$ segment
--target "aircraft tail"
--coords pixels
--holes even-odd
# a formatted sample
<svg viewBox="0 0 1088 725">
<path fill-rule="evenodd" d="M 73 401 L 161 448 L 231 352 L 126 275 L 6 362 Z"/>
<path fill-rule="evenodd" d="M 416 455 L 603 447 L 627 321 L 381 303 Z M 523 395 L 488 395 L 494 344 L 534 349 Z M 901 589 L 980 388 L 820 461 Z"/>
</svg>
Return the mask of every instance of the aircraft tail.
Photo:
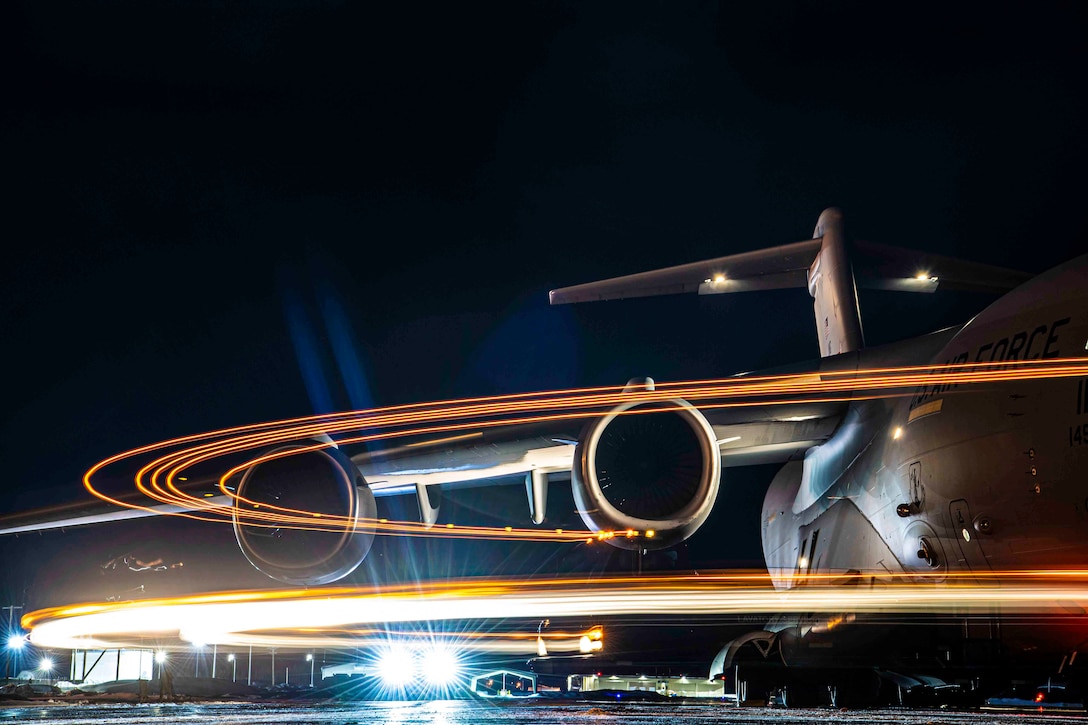
<svg viewBox="0 0 1088 725">
<path fill-rule="evenodd" d="M 836 207 L 822 211 L 812 237 L 822 243 L 807 273 L 807 288 L 814 301 L 814 311 L 821 357 L 825 357 L 861 349 L 863 345 L 863 335 L 856 289 L 846 242 L 842 214 Z"/>
<path fill-rule="evenodd" d="M 939 285 L 949 288 L 991 292 L 1008 291 L 1033 276 L 1028 273 L 910 250 L 864 242 L 847 243 L 841 210 L 832 207 L 822 212 L 810 240 L 558 289 L 550 292 L 551 305 L 682 293 L 717 294 L 788 288 L 806 288 L 812 297 L 821 357 L 858 350 L 864 345 L 856 288 L 922 292 L 934 292 Z"/>
</svg>

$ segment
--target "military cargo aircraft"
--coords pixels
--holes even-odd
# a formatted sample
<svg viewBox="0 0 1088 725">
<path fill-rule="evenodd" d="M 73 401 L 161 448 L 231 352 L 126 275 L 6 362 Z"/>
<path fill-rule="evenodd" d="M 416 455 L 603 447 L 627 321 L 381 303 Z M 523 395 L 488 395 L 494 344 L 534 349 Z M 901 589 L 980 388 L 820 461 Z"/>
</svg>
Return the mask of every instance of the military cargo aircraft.
<svg viewBox="0 0 1088 725">
<path fill-rule="evenodd" d="M 539 525 L 546 519 L 549 480 L 570 480 L 578 514 L 591 531 L 654 531 L 654 539 L 615 537 L 607 542 L 625 548 L 668 548 L 688 538 L 706 521 L 730 467 L 781 463 L 765 495 L 761 523 L 763 552 L 771 579 L 780 590 L 809 585 L 815 576 L 841 577 L 845 586 L 873 586 L 912 574 L 928 582 L 1000 572 L 1079 567 L 1088 556 L 1088 379 L 1034 378 L 993 382 L 969 392 L 953 384 L 920 385 L 909 397 L 858 397 L 705 410 L 678 398 L 654 415 L 622 415 L 640 403 L 630 402 L 589 421 L 548 423 L 436 438 L 352 456 L 334 447 L 262 463 L 240 474 L 236 493 L 249 501 L 373 518 L 376 496 L 415 495 L 424 524 L 437 522 L 444 489 L 525 482 L 530 520 Z M 1034 277 L 1018 271 L 848 239 L 841 211 L 831 208 L 820 214 L 811 240 L 554 290 L 552 305 L 679 293 L 718 294 L 788 288 L 804 288 L 811 295 L 821 359 L 782 369 L 812 375 L 890 368 L 1019 362 L 1088 356 L 1088 255 Z M 794 703 L 845 693 L 856 674 L 848 646 L 836 649 L 839 681 L 766 674 L 770 664 L 815 665 L 850 635 L 829 634 L 828 617 L 783 618 L 724 646 L 709 674 L 737 678 L 742 661 L 764 690 L 792 691 Z M 235 533 L 243 553 L 256 568 L 286 584 L 313 585 L 337 581 L 353 571 L 368 553 L 374 534 L 361 529 L 352 535 L 259 529 L 235 518 Z M 980 290 L 1003 295 L 965 324 L 883 346 L 865 348 L 857 295 L 858 287 L 932 294 L 937 288 Z M 998 614 L 956 622 L 959 640 L 929 642 L 951 662 L 971 663 L 951 649 L 974 646 L 984 659 L 1011 642 L 1013 654 L 1040 651 L 1039 637 L 1002 634 Z M 141 511 L 80 512 L 44 521 L 31 517 L 0 522 L 0 534 L 171 512 L 165 505 Z M 921 682 L 934 691 L 929 675 L 889 675 L 861 689 L 867 696 L 892 682 L 900 693 Z M 1088 628 L 1080 625 L 1057 636 L 1071 657 Z M 874 630 L 848 615 L 853 632 L 868 644 Z M 629 389 L 653 390 L 652 378 L 630 381 Z M 357 485 L 349 497 L 340 492 L 345 477 Z M 905 646 L 901 655 L 921 657 L 919 647 Z"/>
</svg>

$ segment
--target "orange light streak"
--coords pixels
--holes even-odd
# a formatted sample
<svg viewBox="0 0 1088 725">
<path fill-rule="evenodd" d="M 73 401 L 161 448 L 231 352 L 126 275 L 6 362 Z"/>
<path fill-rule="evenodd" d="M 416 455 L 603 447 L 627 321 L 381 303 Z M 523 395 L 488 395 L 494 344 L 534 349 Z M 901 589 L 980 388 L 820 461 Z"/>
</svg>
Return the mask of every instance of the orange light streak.
<svg viewBox="0 0 1088 725">
<path fill-rule="evenodd" d="M 303 646 L 324 641 L 374 640 L 375 625 L 402 622 L 479 622 L 496 620 L 639 615 L 699 615 L 851 613 L 924 613 L 964 615 L 969 612 L 1068 616 L 1071 610 L 1083 613 L 1088 605 L 1088 569 L 1055 572 L 1019 571 L 945 577 L 865 573 L 858 584 L 835 586 L 846 579 L 842 574 L 804 577 L 806 585 L 777 591 L 765 572 L 637 577 L 569 578 L 541 581 L 525 579 L 474 579 L 424 582 L 392 587 L 356 587 L 228 592 L 130 602 L 98 602 L 38 610 L 23 617 L 22 626 L 31 630 L 30 640 L 39 646 L 74 648 L 145 646 L 149 640 L 183 642 Z M 467 630 L 447 633 L 465 640 L 522 639 L 532 635 Z M 573 633 L 555 631 L 540 636 L 562 638 Z M 584 635 L 599 640 L 597 626 Z M 878 586 L 865 585 L 870 576 L 880 581 Z"/>
<path fill-rule="evenodd" d="M 677 398 L 689 400 L 703 409 L 806 403 L 836 402 L 907 395 L 910 389 L 932 385 L 978 385 L 1032 379 L 1088 376 L 1088 359 L 1065 359 L 895 367 L 782 375 L 758 376 L 657 384 L 655 390 L 625 390 L 619 386 L 536 392 L 412 404 L 246 425 L 176 438 L 127 451 L 101 461 L 84 474 L 83 485 L 93 495 L 112 504 L 151 512 L 151 507 L 122 501 L 99 490 L 93 480 L 104 468 L 140 457 L 166 451 L 140 467 L 133 480 L 138 491 L 156 503 L 177 505 L 185 511 L 168 514 L 209 521 L 229 522 L 235 511 L 245 525 L 331 531 L 362 525 L 376 533 L 418 536 L 473 537 L 573 542 L 586 540 L 588 532 L 501 527 L 451 526 L 433 529 L 418 523 L 362 520 L 260 503 L 260 509 L 236 508 L 241 504 L 257 505 L 238 496 L 226 486 L 230 477 L 258 463 L 330 446 L 312 439 L 320 435 L 339 436 L 341 445 L 433 434 L 460 434 L 467 430 L 600 417 L 623 403 L 655 404 L 622 412 L 628 415 L 654 413 Z M 229 506 L 185 493 L 176 485 L 194 466 L 228 456 L 250 454 L 276 445 L 306 442 L 293 450 L 261 454 L 229 467 L 219 478 L 219 490 L 233 501 Z"/>
</svg>

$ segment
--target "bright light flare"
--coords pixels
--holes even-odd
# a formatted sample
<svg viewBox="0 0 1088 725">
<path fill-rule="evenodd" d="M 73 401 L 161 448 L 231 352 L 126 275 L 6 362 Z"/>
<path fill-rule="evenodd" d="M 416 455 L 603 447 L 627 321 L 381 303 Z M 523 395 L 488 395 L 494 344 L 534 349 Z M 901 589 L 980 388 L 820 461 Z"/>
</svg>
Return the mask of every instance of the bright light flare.
<svg viewBox="0 0 1088 725">
<path fill-rule="evenodd" d="M 603 644 L 599 639 L 595 640 L 589 636 L 581 636 L 579 643 L 579 651 L 583 653 L 589 653 L 599 651 L 603 648 Z"/>
<path fill-rule="evenodd" d="M 43 672 L 50 672 L 53 668 L 54 664 L 51 658 L 45 657 L 40 660 L 38 669 Z"/>
<path fill-rule="evenodd" d="M 423 653 L 421 662 L 424 678 L 429 684 L 443 687 L 451 684 L 458 678 L 461 668 L 460 660 L 456 653 L 444 646 L 437 646 Z"/>
<path fill-rule="evenodd" d="M 401 687 L 408 684 L 416 675 L 416 663 L 411 651 L 404 647 L 392 646 L 380 654 L 377 664 L 379 676 L 388 687 Z"/>
<path fill-rule="evenodd" d="M 9 650 L 16 650 L 14 651 L 22 650 L 26 644 L 25 636 L 18 634 L 13 634 L 8 637 L 6 645 Z"/>
</svg>

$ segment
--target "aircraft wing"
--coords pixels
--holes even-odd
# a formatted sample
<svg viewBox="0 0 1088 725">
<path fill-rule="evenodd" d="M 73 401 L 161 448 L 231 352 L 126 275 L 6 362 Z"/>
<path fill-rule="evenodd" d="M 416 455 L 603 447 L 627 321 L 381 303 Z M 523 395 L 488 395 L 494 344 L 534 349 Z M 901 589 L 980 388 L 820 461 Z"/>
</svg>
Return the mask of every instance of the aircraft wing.
<svg viewBox="0 0 1088 725">
<path fill-rule="evenodd" d="M 854 245 L 855 279 L 858 287 L 896 291 L 933 292 L 938 288 L 989 293 L 1004 293 L 1031 279 L 1033 275 L 1022 271 L 864 241 L 856 241 Z"/>
<path fill-rule="evenodd" d="M 569 479 L 581 426 L 566 422 L 549 430 L 547 426 L 519 429 L 491 429 L 448 438 L 418 441 L 390 450 L 359 454 L 352 458 L 376 496 L 416 495 L 423 523 L 435 523 L 443 490 L 500 485 L 525 485 L 530 517 L 537 525 L 543 521 L 546 507 L 548 477 Z M 841 404 L 800 404 L 710 411 L 705 414 L 711 424 L 725 468 L 786 462 L 803 456 L 806 450 L 831 438 L 841 419 Z"/>
<path fill-rule="evenodd" d="M 134 494 L 119 496 L 119 499 L 145 508 L 129 508 L 109 504 L 88 495 L 85 499 L 67 504 L 47 507 L 0 516 L 0 535 L 14 535 L 56 529 L 64 529 L 95 524 L 102 524 L 161 515 L 182 513 L 187 510 L 174 504 L 161 504 L 147 505 L 147 500 Z M 211 505 L 230 505 L 231 499 L 218 490 L 218 477 L 205 477 L 181 485 L 187 494 L 202 498 Z"/>
<path fill-rule="evenodd" d="M 815 239 L 764 249 L 568 287 L 551 291 L 549 297 L 551 305 L 695 292 L 707 294 L 789 288 L 806 287 L 808 270 L 820 248 L 821 240 Z"/>
<path fill-rule="evenodd" d="M 557 289 L 550 292 L 550 303 L 554 305 L 695 292 L 702 295 L 807 287 L 809 270 L 821 248 L 821 237 L 803 241 Z M 1034 276 L 1022 271 L 864 241 L 857 241 L 852 244 L 854 275 L 858 287 L 911 292 L 934 292 L 939 286 L 946 289 L 1001 293 L 1012 289 Z"/>
<path fill-rule="evenodd" d="M 794 416 L 801 419 L 760 421 L 755 422 L 712 426 L 719 443 L 723 468 L 779 463 L 800 459 L 809 448 L 827 442 L 839 425 L 840 417 L 836 416 L 809 418 L 802 416 Z"/>
<path fill-rule="evenodd" d="M 568 422 L 489 429 L 459 435 L 417 440 L 394 448 L 358 454 L 351 458 L 376 496 L 416 495 L 424 523 L 435 523 L 443 490 L 506 485 L 525 485 L 530 519 L 539 524 L 545 519 L 548 479 L 569 480 L 582 421 Z M 838 426 L 841 411 L 833 405 L 814 406 L 798 404 L 705 412 L 719 446 L 723 468 L 783 462 L 803 456 L 807 449 L 828 440 Z M 90 500 L 65 506 L 45 508 L 0 517 L 0 535 L 68 528 L 183 512 L 174 505 L 156 505 L 141 509 L 121 508 Z M 210 503 L 229 505 L 231 501 L 217 490 L 215 477 L 209 477 L 205 485 L 196 481 L 189 483 L 190 494 L 208 497 Z"/>
</svg>

